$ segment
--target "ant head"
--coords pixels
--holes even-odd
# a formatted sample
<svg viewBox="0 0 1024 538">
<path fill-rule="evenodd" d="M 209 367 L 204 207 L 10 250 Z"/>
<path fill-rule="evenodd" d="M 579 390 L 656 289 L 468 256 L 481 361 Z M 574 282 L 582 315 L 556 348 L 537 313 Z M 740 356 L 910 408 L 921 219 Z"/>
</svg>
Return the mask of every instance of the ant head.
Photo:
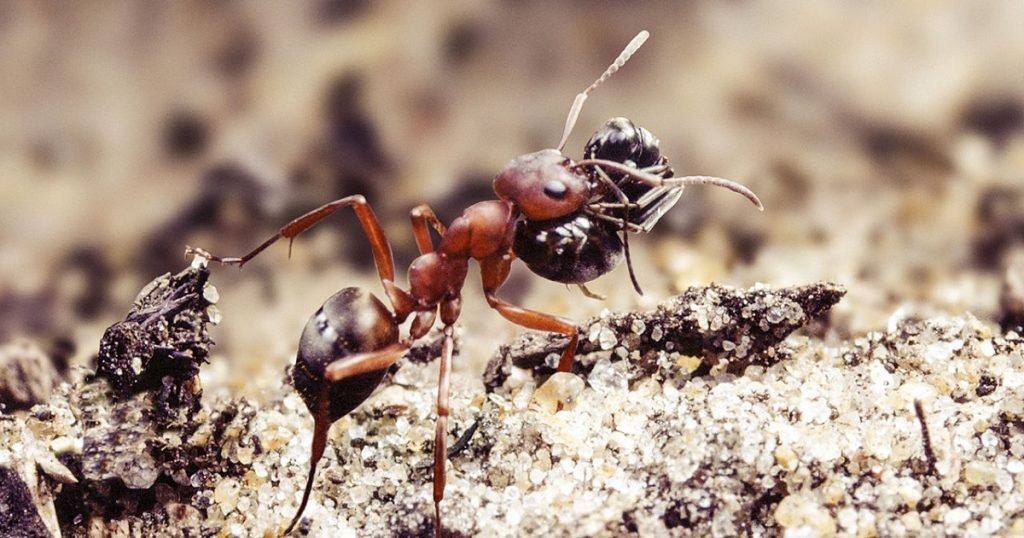
<svg viewBox="0 0 1024 538">
<path fill-rule="evenodd" d="M 648 32 L 640 31 L 599 78 L 576 97 L 569 111 L 562 137 L 557 149 L 548 149 L 517 157 L 507 164 L 494 180 L 494 190 L 500 198 L 512 203 L 530 221 L 553 219 L 567 215 L 581 208 L 589 198 L 590 188 L 586 177 L 570 169 L 571 162 L 561 152 L 575 124 L 583 105 L 589 94 L 616 72 L 648 38 Z"/>
<path fill-rule="evenodd" d="M 559 151 L 554 149 L 547 149 L 517 157 L 508 163 L 495 178 L 493 185 L 495 192 L 501 199 L 512 203 L 527 219 L 532 221 L 553 219 L 574 212 L 583 206 L 589 198 L 590 188 L 586 178 L 569 169 L 570 160 Z"/>
</svg>

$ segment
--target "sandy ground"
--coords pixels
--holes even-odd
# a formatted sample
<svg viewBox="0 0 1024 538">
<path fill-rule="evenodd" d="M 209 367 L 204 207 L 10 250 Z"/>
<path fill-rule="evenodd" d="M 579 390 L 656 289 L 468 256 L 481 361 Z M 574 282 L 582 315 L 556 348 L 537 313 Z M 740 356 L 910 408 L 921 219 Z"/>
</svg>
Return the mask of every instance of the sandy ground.
<svg viewBox="0 0 1024 538">
<path fill-rule="evenodd" d="M 807 535 L 1010 534 L 1021 531 L 1024 478 L 1021 335 L 1024 312 L 1024 86 L 1017 71 L 1024 58 L 1020 3 L 643 3 L 391 3 L 325 2 L 198 5 L 11 3 L 0 6 L 0 71 L 0 128 L 0 336 L 7 392 L 0 457 L 42 506 L 41 524 L 71 535 L 98 533 L 213 535 L 271 534 L 289 518 L 305 473 L 311 421 L 303 403 L 284 381 L 304 322 L 323 300 L 345 285 L 380 290 L 354 218 L 340 216 L 288 247 L 279 244 L 242 270 L 213 267 L 220 323 L 209 330 L 215 345 L 201 371 L 202 406 L 196 417 L 218 435 L 150 430 L 142 419 L 138 440 L 154 435 L 197 463 L 161 468 L 150 485 L 82 473 L 89 424 L 75 406 L 102 392 L 89 381 L 104 330 L 125 317 L 141 287 L 159 275 L 188 267 L 187 243 L 230 255 L 245 252 L 297 214 L 341 195 L 364 193 L 380 214 L 402 268 L 416 252 L 406 215 L 415 204 L 427 202 L 448 222 L 473 202 L 493 198 L 489 181 L 511 157 L 556 144 L 569 104 L 640 28 L 653 34 L 643 50 L 589 100 L 565 152 L 577 159 L 591 131 L 609 117 L 625 116 L 652 131 L 678 174 L 714 174 L 743 182 L 762 197 L 763 214 L 726 191 L 693 187 L 651 233 L 630 242 L 644 296 L 633 293 L 624 266 L 589 286 L 608 298 L 597 302 L 517 266 L 502 293 L 510 301 L 577 320 L 649 310 L 692 287 L 720 283 L 745 291 L 832 282 L 847 291 L 837 305 L 777 346 L 785 360 L 731 372 L 699 367 L 736 357 L 739 345 L 665 358 L 680 371 L 617 372 L 630 362 L 633 341 L 586 353 L 584 364 L 603 364 L 559 388 L 573 400 L 553 409 L 534 396 L 543 380 L 522 369 L 489 394 L 482 379 L 487 363 L 522 332 L 486 307 L 473 271 L 467 281 L 453 385 L 453 439 L 479 417 L 476 441 L 452 459 L 445 524 L 464 535 L 777 534 Z M 430 533 L 429 468 L 436 364 L 403 366 L 394 383 L 335 426 L 302 531 L 315 535 Z M 145 395 L 99 412 L 148 417 Z M 600 349 L 602 330 L 590 321 L 584 338 Z"/>
</svg>

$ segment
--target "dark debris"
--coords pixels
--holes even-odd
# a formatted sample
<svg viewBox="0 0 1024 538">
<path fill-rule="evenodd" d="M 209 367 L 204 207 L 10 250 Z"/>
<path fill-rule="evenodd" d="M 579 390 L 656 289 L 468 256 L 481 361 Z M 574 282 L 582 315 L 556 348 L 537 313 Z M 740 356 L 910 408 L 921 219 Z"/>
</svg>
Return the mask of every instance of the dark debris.
<svg viewBox="0 0 1024 538">
<path fill-rule="evenodd" d="M 157 420 L 169 419 L 177 415 L 176 409 L 183 409 L 189 416 L 199 410 L 201 391 L 198 382 L 199 365 L 207 362 L 212 345 L 207 326 L 211 321 L 211 307 L 217 299 L 216 289 L 207 285 L 209 270 L 203 266 L 193 266 L 173 276 L 168 273 L 154 280 L 143 289 L 126 318 L 107 329 L 101 341 L 97 363 L 97 373 L 108 380 L 116 396 L 121 399 L 142 391 L 154 391 L 154 409 Z"/>
<path fill-rule="evenodd" d="M 47 537 L 51 536 L 37 510 L 28 487 L 15 470 L 0 466 L 0 536 L 7 538 L 28 538 Z"/>
<path fill-rule="evenodd" d="M 574 372 L 586 374 L 600 358 L 607 357 L 614 362 L 622 357 L 611 350 L 622 346 L 630 356 L 639 356 L 639 360 L 632 360 L 632 379 L 653 375 L 671 375 L 659 359 L 664 351 L 703 358 L 703 365 L 695 374 L 707 373 L 713 366 L 736 375 L 751 365 L 770 366 L 785 356 L 776 346 L 789 335 L 826 312 L 846 294 L 841 286 L 829 282 L 777 289 L 755 288 L 745 290 L 716 285 L 691 288 L 647 313 L 617 313 L 589 320 L 583 324 Z M 510 373 L 510 366 L 533 369 L 535 376 L 547 376 L 555 371 L 550 356 L 560 354 L 565 344 L 565 337 L 528 332 L 507 345 L 501 346 L 486 368 L 483 380 L 488 391 L 492 392 L 502 385 Z M 611 335 L 601 333 L 610 329 Z"/>
</svg>

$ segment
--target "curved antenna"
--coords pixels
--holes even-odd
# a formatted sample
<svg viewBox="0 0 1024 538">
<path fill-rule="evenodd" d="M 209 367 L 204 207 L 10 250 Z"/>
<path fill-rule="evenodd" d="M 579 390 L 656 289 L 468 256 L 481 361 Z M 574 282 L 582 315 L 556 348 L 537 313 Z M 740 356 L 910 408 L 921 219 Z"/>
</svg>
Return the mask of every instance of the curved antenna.
<svg viewBox="0 0 1024 538">
<path fill-rule="evenodd" d="M 603 83 L 622 67 L 629 59 L 644 43 L 649 37 L 649 33 L 645 30 L 638 33 L 623 50 L 615 60 L 604 72 L 599 78 L 582 92 L 577 95 L 570 109 L 561 140 L 556 148 L 561 151 L 573 129 L 584 104 L 590 93 Z"/>
</svg>

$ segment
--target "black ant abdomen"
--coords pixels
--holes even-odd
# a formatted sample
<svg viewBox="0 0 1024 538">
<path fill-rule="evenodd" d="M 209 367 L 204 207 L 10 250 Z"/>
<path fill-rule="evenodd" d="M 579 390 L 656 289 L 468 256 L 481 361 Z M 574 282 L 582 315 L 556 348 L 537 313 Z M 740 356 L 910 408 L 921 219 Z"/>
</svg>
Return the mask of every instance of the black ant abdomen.
<svg viewBox="0 0 1024 538">
<path fill-rule="evenodd" d="M 286 533 L 296 524 L 306 505 L 311 491 L 317 464 L 325 450 L 328 430 L 335 421 L 346 415 L 367 399 L 380 383 L 387 372 L 387 368 L 374 370 L 334 382 L 327 379 L 328 366 L 346 357 L 380 350 L 397 343 L 399 339 L 399 328 L 388 308 L 374 295 L 358 288 L 348 287 L 334 294 L 310 317 L 302 332 L 295 364 L 291 371 L 291 382 L 314 417 L 314 427 L 309 472 L 302 502 Z"/>
<path fill-rule="evenodd" d="M 301 335 L 295 364 L 291 373 L 292 383 L 315 418 L 326 388 L 327 418 L 332 423 L 350 412 L 367 398 L 379 384 L 387 370 L 373 371 L 334 383 L 325 380 L 324 373 L 329 364 L 352 354 L 377 350 L 397 342 L 399 337 L 398 326 L 386 306 L 374 295 L 358 288 L 348 287 L 333 295 L 310 317 Z"/>
<path fill-rule="evenodd" d="M 519 219 L 516 224 L 513 251 L 534 273 L 549 280 L 570 284 L 584 284 L 614 269 L 621 261 L 623 254 L 623 245 L 618 236 L 618 228 L 606 222 L 596 221 L 584 212 L 577 212 L 561 218 L 544 221 L 534 221 Z"/>
</svg>

